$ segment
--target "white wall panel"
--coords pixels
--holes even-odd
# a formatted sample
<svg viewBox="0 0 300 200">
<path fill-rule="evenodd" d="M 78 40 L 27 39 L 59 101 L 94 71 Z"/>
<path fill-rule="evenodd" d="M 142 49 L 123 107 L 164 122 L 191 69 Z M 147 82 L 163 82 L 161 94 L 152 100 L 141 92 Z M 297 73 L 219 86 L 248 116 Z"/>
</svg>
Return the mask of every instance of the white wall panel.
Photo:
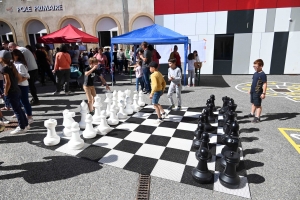
<svg viewBox="0 0 300 200">
<path fill-rule="evenodd" d="M 199 41 L 206 39 L 206 49 L 205 54 L 206 62 L 202 63 L 201 74 L 213 74 L 213 68 L 214 50 L 214 40 L 215 36 L 213 35 L 199 35 Z M 192 44 L 192 49 L 190 50 L 194 51 L 196 49 L 193 49 L 193 41 Z"/>
<path fill-rule="evenodd" d="M 254 33 L 252 34 L 251 49 L 250 55 L 249 70 L 249 74 L 253 74 L 255 71 L 253 67 L 253 63 L 256 59 L 260 58 L 260 54 L 261 40 L 262 34 L 260 33 Z"/>
<path fill-rule="evenodd" d="M 188 35 L 188 38 L 192 41 L 198 41 L 198 35 Z"/>
<path fill-rule="evenodd" d="M 251 49 L 251 44 L 252 34 L 250 33 L 246 33 L 242 34 L 235 34 L 234 37 L 233 58 L 232 56 L 232 66 L 231 73 L 234 74 L 247 74 L 249 70 L 248 64 L 249 64 Z"/>
<path fill-rule="evenodd" d="M 208 21 L 207 34 L 214 34 L 215 32 L 215 17 L 216 19 L 215 14 L 215 12 L 208 12 Z"/>
<path fill-rule="evenodd" d="M 272 53 L 273 46 L 274 34 L 275 33 L 272 32 L 268 33 L 262 33 L 261 41 L 260 54 L 260 58 L 263 59 L 264 63 L 263 71 L 267 74 L 271 73 L 270 72 L 270 68 Z"/>
<path fill-rule="evenodd" d="M 254 12 L 253 30 L 253 33 L 257 33 L 258 31 L 258 33 L 265 32 L 266 26 L 267 10 L 268 9 L 255 9 Z"/>
<path fill-rule="evenodd" d="M 228 13 L 227 11 L 223 11 L 221 12 L 216 12 L 215 19 L 215 34 L 226 34 L 227 32 L 227 17 Z"/>
<path fill-rule="evenodd" d="M 289 38 L 288 43 L 286 57 L 285 65 L 284 74 L 299 74 L 300 72 L 300 32 L 290 32 L 289 34 Z"/>
<path fill-rule="evenodd" d="M 287 31 L 289 30 L 289 26 L 290 22 L 289 20 L 291 12 L 291 8 L 277 8 L 276 11 L 275 19 L 274 32 Z"/>
<path fill-rule="evenodd" d="M 197 13 L 196 16 L 196 34 L 207 34 L 208 24 L 208 13 L 206 12 L 202 13 Z"/>
<path fill-rule="evenodd" d="M 181 34 L 186 35 L 196 35 L 196 13 L 189 13 L 187 14 L 175 14 L 175 31 Z"/>
<path fill-rule="evenodd" d="M 164 27 L 168 28 L 172 30 L 175 30 L 175 15 L 173 14 L 171 15 L 164 15 Z"/>
</svg>

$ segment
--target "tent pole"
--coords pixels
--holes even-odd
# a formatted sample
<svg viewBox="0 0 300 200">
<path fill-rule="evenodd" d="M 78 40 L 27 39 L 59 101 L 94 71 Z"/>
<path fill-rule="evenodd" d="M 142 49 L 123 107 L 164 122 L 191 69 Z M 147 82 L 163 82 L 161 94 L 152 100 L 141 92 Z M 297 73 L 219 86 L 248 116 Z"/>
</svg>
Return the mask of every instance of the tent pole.
<svg viewBox="0 0 300 200">
<path fill-rule="evenodd" d="M 188 44 L 186 41 L 184 44 L 184 86 L 186 86 L 186 73 L 187 59 L 187 52 Z"/>
<path fill-rule="evenodd" d="M 111 47 L 110 55 L 111 57 L 110 69 L 112 84 L 112 88 L 114 85 L 114 73 L 112 65 L 114 59 L 113 56 L 113 48 L 114 44 L 112 42 Z"/>
</svg>

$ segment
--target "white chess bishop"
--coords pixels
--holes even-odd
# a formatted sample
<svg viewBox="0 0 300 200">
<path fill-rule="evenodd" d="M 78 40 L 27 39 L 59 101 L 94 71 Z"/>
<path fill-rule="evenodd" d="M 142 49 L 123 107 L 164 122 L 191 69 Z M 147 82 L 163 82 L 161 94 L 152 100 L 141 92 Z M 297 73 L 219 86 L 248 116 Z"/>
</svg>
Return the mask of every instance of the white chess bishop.
<svg viewBox="0 0 300 200">
<path fill-rule="evenodd" d="M 117 125 L 119 123 L 119 119 L 117 118 L 116 111 L 115 109 L 111 109 L 110 117 L 107 119 L 108 124 L 111 125 Z"/>
<path fill-rule="evenodd" d="M 93 124 L 100 124 L 100 114 L 102 105 L 101 101 L 101 97 L 98 95 L 96 95 L 94 104 L 93 105 L 95 109 L 95 112 L 93 116 Z"/>
<path fill-rule="evenodd" d="M 140 107 L 137 102 L 137 94 L 134 94 L 133 99 L 133 106 L 132 104 L 133 110 L 134 112 L 138 112 L 140 109 Z"/>
<path fill-rule="evenodd" d="M 94 129 L 92 123 L 93 122 L 92 115 L 88 114 L 87 113 L 85 121 L 86 123 L 86 127 L 82 134 L 83 134 L 83 137 L 89 139 L 89 138 L 93 138 L 96 137 L 97 132 L 98 131 Z"/>
<path fill-rule="evenodd" d="M 118 105 L 119 107 L 119 112 L 117 114 L 118 119 L 126 119 L 127 117 L 127 115 L 124 110 L 124 101 L 122 100 L 120 100 Z"/>
<path fill-rule="evenodd" d="M 126 106 L 124 110 L 124 112 L 128 115 L 134 114 L 133 113 L 133 111 L 132 106 L 130 101 L 130 97 L 127 97 L 126 100 Z"/>
<path fill-rule="evenodd" d="M 86 116 L 89 112 L 89 109 L 87 103 L 83 100 L 81 104 L 80 105 L 81 121 L 80 119 L 79 126 L 81 129 L 85 129 L 86 125 L 85 118 L 86 120 Z"/>
<path fill-rule="evenodd" d="M 143 92 L 141 91 L 139 91 L 138 98 L 139 96 L 138 101 L 138 105 L 141 106 L 145 106 L 145 101 L 143 99 Z"/>
<path fill-rule="evenodd" d="M 47 129 L 47 135 L 44 139 L 44 141 L 43 139 L 45 145 L 48 146 L 52 146 L 56 145 L 60 142 L 60 138 L 57 134 L 55 128 L 57 124 L 57 120 L 53 119 L 49 119 L 44 121 L 44 125 Z"/>
<path fill-rule="evenodd" d="M 76 121 L 72 118 L 75 117 L 75 112 L 71 112 L 68 110 L 64 110 L 63 113 L 64 118 L 63 122 L 63 126 L 65 127 L 63 130 L 63 134 L 68 137 L 71 137 L 72 133 L 71 130 L 71 126 L 73 122 L 74 122 Z"/>
<path fill-rule="evenodd" d="M 79 130 L 80 132 L 79 124 L 77 122 L 73 122 L 71 126 L 72 136 L 68 143 L 68 147 L 73 150 L 75 150 L 82 149 L 84 146 L 84 140 L 80 138 Z"/>
<path fill-rule="evenodd" d="M 105 115 L 105 111 L 103 111 L 105 110 L 101 111 L 101 116 L 100 114 L 101 120 L 100 125 L 97 126 L 97 130 L 99 131 L 101 135 L 105 135 L 111 131 L 112 130 L 114 129 L 110 127 L 107 123 L 106 117 Z"/>
</svg>

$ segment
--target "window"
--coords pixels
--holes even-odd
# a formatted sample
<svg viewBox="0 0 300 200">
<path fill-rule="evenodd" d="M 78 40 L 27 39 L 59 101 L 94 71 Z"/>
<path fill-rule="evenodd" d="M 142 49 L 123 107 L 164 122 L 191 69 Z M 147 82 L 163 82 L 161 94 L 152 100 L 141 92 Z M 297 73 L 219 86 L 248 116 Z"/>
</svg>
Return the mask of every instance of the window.
<svg viewBox="0 0 300 200">
<path fill-rule="evenodd" d="M 232 34 L 228 34 L 224 35 L 215 35 L 214 53 L 214 60 L 232 60 L 233 53 L 234 35 Z"/>
</svg>

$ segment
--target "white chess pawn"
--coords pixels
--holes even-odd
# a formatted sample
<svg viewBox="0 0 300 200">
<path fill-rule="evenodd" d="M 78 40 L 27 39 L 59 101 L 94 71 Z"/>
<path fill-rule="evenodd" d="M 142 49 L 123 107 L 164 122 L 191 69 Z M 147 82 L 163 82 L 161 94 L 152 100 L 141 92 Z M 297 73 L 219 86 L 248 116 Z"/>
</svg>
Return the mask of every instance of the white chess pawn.
<svg viewBox="0 0 300 200">
<path fill-rule="evenodd" d="M 118 102 L 122 101 L 120 100 L 125 101 L 125 93 L 120 91 L 119 90 L 118 97 Z"/>
<path fill-rule="evenodd" d="M 111 109 L 110 118 L 109 117 L 107 121 L 109 125 L 117 125 L 119 122 L 119 120 L 116 115 L 116 110 L 115 109 Z"/>
<path fill-rule="evenodd" d="M 130 100 L 130 97 L 127 97 L 126 100 L 126 106 L 124 110 L 124 112 L 128 115 L 134 114 L 133 113 L 133 111 Z"/>
<path fill-rule="evenodd" d="M 105 135 L 110 132 L 113 128 L 110 127 L 107 123 L 106 117 L 105 115 L 105 111 L 103 111 L 105 110 L 101 111 L 101 116 L 100 114 L 101 120 L 100 125 L 97 126 L 97 130 L 99 131 L 101 135 Z"/>
<path fill-rule="evenodd" d="M 117 98 L 115 97 L 113 97 L 113 102 L 111 106 L 111 109 L 117 110 L 115 111 L 118 112 L 119 108 L 117 104 Z"/>
<path fill-rule="evenodd" d="M 68 137 L 71 137 L 72 133 L 71 130 L 71 126 L 73 122 L 75 122 L 73 118 L 74 116 L 75 118 L 75 112 L 70 112 L 69 110 L 67 111 L 63 111 L 65 112 L 64 115 L 64 121 L 63 123 L 65 128 L 63 130 L 64 135 Z"/>
<path fill-rule="evenodd" d="M 143 99 L 143 93 L 141 90 L 138 95 L 139 99 L 138 97 L 138 105 L 141 106 L 145 106 L 145 103 Z"/>
<path fill-rule="evenodd" d="M 133 106 L 132 104 L 134 112 L 138 112 L 140 109 L 140 107 L 137 102 L 137 94 L 134 94 L 133 99 Z"/>
<path fill-rule="evenodd" d="M 118 105 L 119 107 L 119 112 L 117 114 L 118 119 L 126 119 L 127 117 L 127 115 L 124 110 L 124 101 L 121 100 Z"/>
<path fill-rule="evenodd" d="M 96 137 L 97 132 L 98 131 L 94 129 L 92 123 L 93 122 L 92 115 L 88 114 L 87 113 L 85 121 L 86 123 L 86 127 L 82 134 L 83 134 L 83 137 L 86 138 L 92 138 Z"/>
<path fill-rule="evenodd" d="M 108 99 L 106 103 L 107 103 L 106 114 L 105 113 L 106 117 L 108 117 L 110 116 L 110 112 L 112 105 L 112 99 Z"/>
<path fill-rule="evenodd" d="M 68 146 L 70 149 L 77 150 L 83 148 L 84 144 L 84 140 L 80 138 L 80 134 L 79 133 L 80 130 L 79 125 L 77 122 L 73 122 L 71 126 L 72 136 L 69 142 L 68 141 Z"/>
<path fill-rule="evenodd" d="M 95 112 L 93 116 L 93 123 L 95 124 L 99 124 L 100 122 L 100 114 L 102 105 L 101 101 L 101 97 L 98 95 L 96 95 L 94 104 L 93 105 L 95 109 Z"/>
<path fill-rule="evenodd" d="M 110 100 L 108 99 L 112 99 L 112 95 L 114 95 L 110 92 L 107 92 L 106 94 L 106 98 L 104 102 L 106 103 Z"/>
<path fill-rule="evenodd" d="M 60 142 L 60 138 L 56 133 L 56 132 L 55 128 L 57 124 L 57 120 L 53 119 L 49 119 L 44 121 L 44 125 L 47 129 L 47 135 L 44 139 L 44 141 L 43 139 L 45 145 L 48 146 L 53 146 L 59 143 Z"/>
<path fill-rule="evenodd" d="M 80 109 L 81 107 L 80 111 L 81 115 L 81 119 L 79 123 L 79 127 L 82 129 L 85 129 L 86 125 L 85 121 L 86 117 L 86 116 L 89 112 L 88 106 L 86 102 L 85 103 L 84 99 L 80 105 Z"/>
</svg>

